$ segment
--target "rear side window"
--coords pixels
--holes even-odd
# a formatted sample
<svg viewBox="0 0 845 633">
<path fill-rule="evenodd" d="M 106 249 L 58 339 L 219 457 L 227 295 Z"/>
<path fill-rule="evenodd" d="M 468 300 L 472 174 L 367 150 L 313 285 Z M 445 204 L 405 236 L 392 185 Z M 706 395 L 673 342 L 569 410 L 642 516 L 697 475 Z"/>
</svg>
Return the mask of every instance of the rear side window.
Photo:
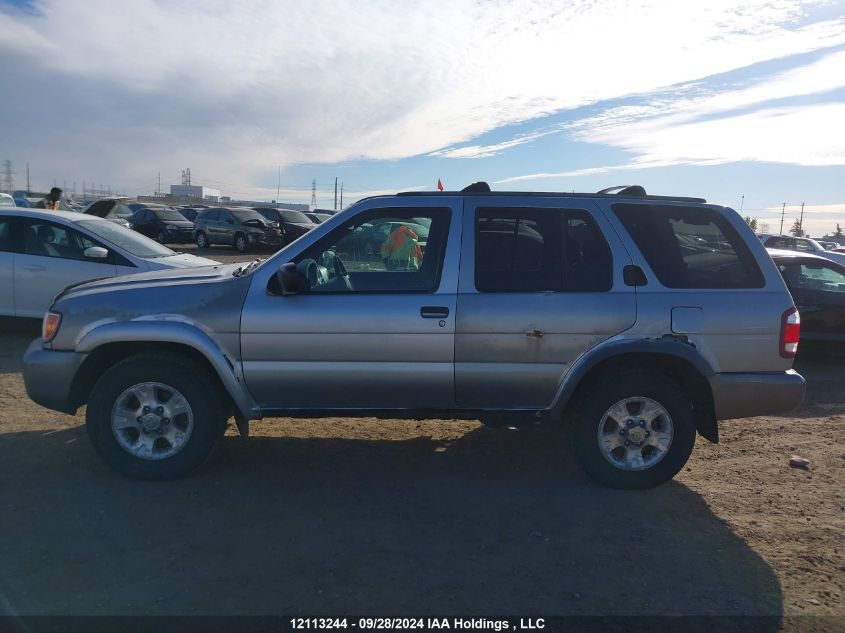
<svg viewBox="0 0 845 633">
<path fill-rule="evenodd" d="M 478 208 L 476 220 L 476 289 L 486 292 L 530 292 L 545 291 L 568 292 L 607 292 L 612 286 L 612 259 L 610 249 L 593 220 L 586 211 L 574 210 L 522 208 Z"/>
<path fill-rule="evenodd" d="M 714 210 L 697 207 L 684 207 L 664 205 L 615 204 L 613 210 L 635 242 L 662 285 L 671 288 L 713 289 L 724 288 L 758 288 L 764 286 L 764 278 L 752 254 L 741 237 L 725 218 Z"/>
</svg>

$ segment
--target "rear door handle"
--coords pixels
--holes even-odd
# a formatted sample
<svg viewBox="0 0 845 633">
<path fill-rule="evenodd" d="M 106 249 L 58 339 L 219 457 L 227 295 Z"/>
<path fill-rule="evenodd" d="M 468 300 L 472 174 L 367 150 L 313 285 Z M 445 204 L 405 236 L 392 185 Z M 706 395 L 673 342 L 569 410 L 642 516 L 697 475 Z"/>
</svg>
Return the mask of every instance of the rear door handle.
<svg viewBox="0 0 845 633">
<path fill-rule="evenodd" d="M 423 318 L 435 318 L 442 319 L 448 317 L 449 313 L 449 308 L 441 306 L 424 306 L 420 308 L 420 313 Z"/>
</svg>

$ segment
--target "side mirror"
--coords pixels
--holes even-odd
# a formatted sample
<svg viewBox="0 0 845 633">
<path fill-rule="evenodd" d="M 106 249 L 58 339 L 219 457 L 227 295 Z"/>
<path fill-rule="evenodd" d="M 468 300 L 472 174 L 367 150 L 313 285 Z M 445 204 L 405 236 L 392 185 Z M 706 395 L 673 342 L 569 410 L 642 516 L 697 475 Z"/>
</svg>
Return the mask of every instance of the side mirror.
<svg viewBox="0 0 845 633">
<path fill-rule="evenodd" d="M 305 293 L 310 292 L 310 285 L 307 279 L 297 268 L 292 261 L 282 265 L 276 273 L 276 278 L 280 291 L 283 296 Z"/>
<path fill-rule="evenodd" d="M 98 260 L 104 260 L 108 259 L 109 251 L 105 248 L 97 246 L 93 246 L 84 250 L 83 254 L 85 258 L 89 259 Z"/>
</svg>

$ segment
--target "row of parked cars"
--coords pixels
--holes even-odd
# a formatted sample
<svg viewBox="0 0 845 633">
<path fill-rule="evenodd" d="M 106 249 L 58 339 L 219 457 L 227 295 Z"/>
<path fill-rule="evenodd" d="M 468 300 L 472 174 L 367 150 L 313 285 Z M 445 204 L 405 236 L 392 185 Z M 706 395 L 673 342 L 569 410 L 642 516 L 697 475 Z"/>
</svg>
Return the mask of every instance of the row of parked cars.
<svg viewBox="0 0 845 633">
<path fill-rule="evenodd" d="M 305 213 L 297 210 L 273 207 L 174 207 L 151 203 L 128 203 L 115 199 L 104 199 L 93 203 L 84 210 L 85 214 L 101 217 L 135 230 L 163 244 L 175 244 L 196 243 L 199 248 L 207 248 L 213 245 L 229 245 L 242 253 L 259 247 L 277 249 L 297 239 L 330 217 L 330 213 Z"/>
</svg>

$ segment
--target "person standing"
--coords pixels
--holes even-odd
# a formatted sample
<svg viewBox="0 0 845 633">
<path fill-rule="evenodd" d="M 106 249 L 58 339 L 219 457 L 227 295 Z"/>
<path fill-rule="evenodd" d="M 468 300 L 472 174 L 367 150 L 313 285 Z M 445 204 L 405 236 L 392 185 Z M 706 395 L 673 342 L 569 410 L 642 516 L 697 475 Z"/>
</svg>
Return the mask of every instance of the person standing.
<svg viewBox="0 0 845 633">
<path fill-rule="evenodd" d="M 57 187 L 53 187 L 48 194 L 37 203 L 37 208 L 41 208 L 56 211 L 60 210 L 60 201 L 62 193 L 62 189 Z"/>
</svg>

